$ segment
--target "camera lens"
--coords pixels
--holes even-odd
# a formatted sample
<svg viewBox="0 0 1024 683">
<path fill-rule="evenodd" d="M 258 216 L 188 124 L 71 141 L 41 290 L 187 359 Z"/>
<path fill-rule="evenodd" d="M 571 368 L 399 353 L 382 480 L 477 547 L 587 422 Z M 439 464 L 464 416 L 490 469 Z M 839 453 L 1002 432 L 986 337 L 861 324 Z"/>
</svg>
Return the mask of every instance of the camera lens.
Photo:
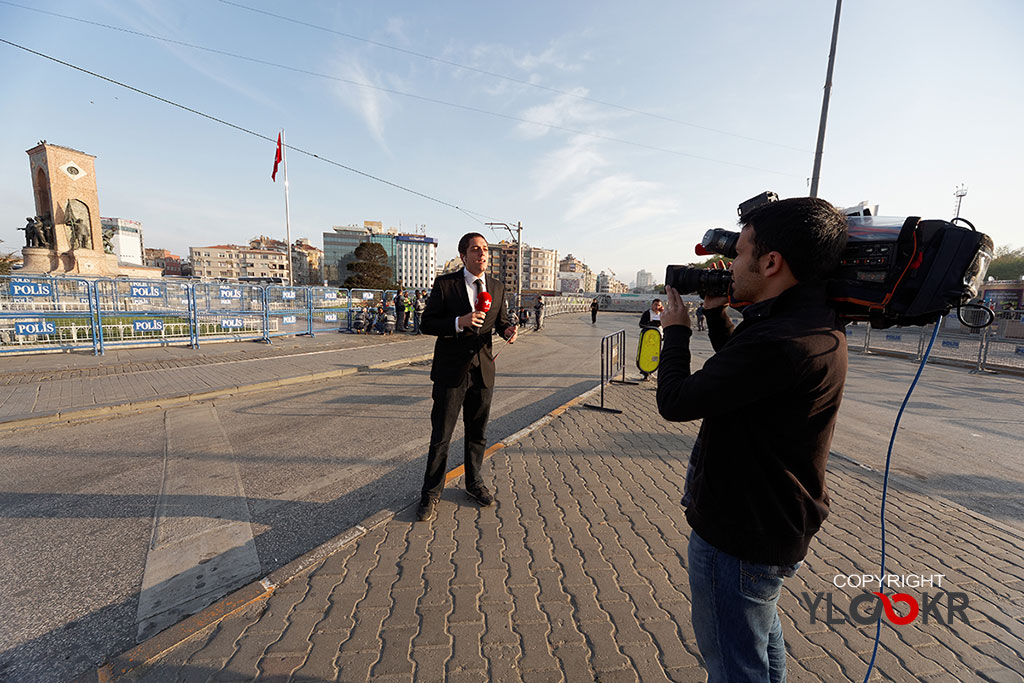
<svg viewBox="0 0 1024 683">
<path fill-rule="evenodd" d="M 737 254 L 736 247 L 740 233 L 721 229 L 709 229 L 705 234 L 701 242 L 701 244 L 706 251 L 722 255 L 731 258 L 735 258 Z"/>
<path fill-rule="evenodd" d="M 732 271 L 716 269 L 703 269 L 684 266 L 668 266 L 666 273 L 666 285 L 675 288 L 680 294 L 695 293 L 702 297 L 715 296 L 728 296 L 732 282 Z"/>
</svg>

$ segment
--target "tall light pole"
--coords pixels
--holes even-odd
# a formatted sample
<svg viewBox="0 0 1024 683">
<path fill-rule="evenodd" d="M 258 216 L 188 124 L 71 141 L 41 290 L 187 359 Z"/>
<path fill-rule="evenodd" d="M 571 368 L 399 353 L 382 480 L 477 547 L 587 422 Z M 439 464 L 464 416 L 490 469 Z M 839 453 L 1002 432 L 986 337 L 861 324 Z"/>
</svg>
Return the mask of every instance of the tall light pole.
<svg viewBox="0 0 1024 683">
<path fill-rule="evenodd" d="M 967 187 L 963 185 L 959 185 L 956 189 L 954 193 L 954 197 L 956 198 L 956 212 L 955 219 L 959 218 L 962 199 L 967 195 Z"/>
<path fill-rule="evenodd" d="M 837 0 L 835 13 L 833 30 L 825 85 L 815 155 L 811 180 L 810 197 L 817 197 L 821 163 L 832 80 L 841 9 L 841 0 Z"/>
<path fill-rule="evenodd" d="M 522 301 L 521 297 L 522 291 L 522 242 L 521 235 L 522 231 L 521 222 L 517 222 L 515 234 L 513 228 L 509 224 L 501 222 L 490 222 L 485 224 L 492 227 L 497 226 L 501 226 L 506 228 L 515 240 L 517 245 L 517 280 L 516 303 L 517 308 L 522 306 Z"/>
</svg>

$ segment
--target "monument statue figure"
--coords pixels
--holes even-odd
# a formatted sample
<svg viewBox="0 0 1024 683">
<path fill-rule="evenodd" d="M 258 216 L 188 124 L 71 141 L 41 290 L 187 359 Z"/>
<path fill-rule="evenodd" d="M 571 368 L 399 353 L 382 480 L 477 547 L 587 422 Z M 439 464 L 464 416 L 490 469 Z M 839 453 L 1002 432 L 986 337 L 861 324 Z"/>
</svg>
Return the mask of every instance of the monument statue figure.
<svg viewBox="0 0 1024 683">
<path fill-rule="evenodd" d="M 103 250 L 105 254 L 115 254 L 114 249 L 112 243 L 113 231 L 103 230 L 102 234 L 103 246 Z"/>
<path fill-rule="evenodd" d="M 69 242 L 72 249 L 82 248 L 87 249 L 92 249 L 92 239 L 90 226 L 86 225 L 82 218 L 75 216 L 71 199 L 69 199 L 65 209 L 65 223 L 68 227 L 69 235 Z"/>
<path fill-rule="evenodd" d="M 46 224 L 40 216 L 26 218 L 27 223 L 25 227 L 20 229 L 26 231 L 26 247 L 33 248 L 50 248 L 50 242 L 48 238 L 48 232 Z"/>
</svg>

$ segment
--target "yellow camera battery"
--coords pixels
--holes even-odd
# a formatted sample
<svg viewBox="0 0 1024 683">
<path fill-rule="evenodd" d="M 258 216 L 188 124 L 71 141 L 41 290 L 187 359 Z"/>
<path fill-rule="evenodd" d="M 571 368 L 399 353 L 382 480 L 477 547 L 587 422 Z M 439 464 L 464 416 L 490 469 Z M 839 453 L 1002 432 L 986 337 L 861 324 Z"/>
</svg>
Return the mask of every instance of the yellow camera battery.
<svg viewBox="0 0 1024 683">
<path fill-rule="evenodd" d="M 657 327 L 649 327 L 642 330 L 639 337 L 637 350 L 636 365 L 640 372 L 647 374 L 653 374 L 657 369 L 659 364 L 662 336 L 661 329 Z"/>
</svg>

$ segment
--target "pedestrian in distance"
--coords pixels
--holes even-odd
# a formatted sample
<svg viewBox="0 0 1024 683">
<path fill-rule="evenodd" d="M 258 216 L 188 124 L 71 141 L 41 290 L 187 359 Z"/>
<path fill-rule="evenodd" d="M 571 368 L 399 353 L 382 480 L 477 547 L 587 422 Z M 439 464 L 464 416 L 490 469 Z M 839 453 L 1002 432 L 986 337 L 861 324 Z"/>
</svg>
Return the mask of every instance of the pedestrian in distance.
<svg viewBox="0 0 1024 683">
<path fill-rule="evenodd" d="M 464 268 L 436 278 L 422 316 L 421 331 L 436 336 L 430 378 L 433 383 L 430 440 L 424 479 L 417 515 L 419 522 L 434 519 L 437 505 L 444 487 L 450 441 L 460 410 L 463 414 L 465 438 L 464 462 L 466 493 L 484 507 L 493 505 L 493 495 L 484 483 L 482 472 L 483 455 L 486 448 L 486 431 L 495 379 L 495 366 L 492 350 L 492 335 L 495 330 L 510 344 L 517 339 L 517 328 L 509 320 L 503 282 L 483 273 L 488 264 L 488 247 L 486 238 L 478 233 L 468 233 L 461 238 L 458 249 Z"/>
<path fill-rule="evenodd" d="M 639 327 L 643 328 L 650 327 L 661 327 L 661 316 L 664 311 L 664 304 L 660 298 L 655 298 L 652 303 L 649 309 L 645 310 L 640 319 L 639 323 Z"/>
<path fill-rule="evenodd" d="M 535 331 L 540 331 L 542 328 L 544 305 L 545 306 L 542 296 L 538 296 L 534 307 L 535 327 Z"/>
<path fill-rule="evenodd" d="M 417 335 L 421 334 L 420 329 L 422 313 L 426 305 L 426 298 L 423 292 L 417 290 L 416 293 L 414 305 L 414 328 L 413 333 Z"/>
<path fill-rule="evenodd" d="M 640 318 L 639 325 L 642 331 L 646 328 L 661 326 L 661 316 L 664 311 L 664 304 L 660 298 L 655 298 L 652 302 L 650 308 L 644 311 Z M 641 381 L 647 381 L 652 373 L 641 371 Z"/>
<path fill-rule="evenodd" d="M 696 307 L 695 315 L 697 320 L 697 327 L 698 331 L 703 331 L 704 329 L 705 312 L 704 311 L 703 303 L 702 303 Z"/>
<path fill-rule="evenodd" d="M 599 308 L 598 302 L 596 298 L 592 302 L 590 307 L 592 322 L 592 324 L 596 324 L 596 321 Z"/>
<path fill-rule="evenodd" d="M 395 317 L 395 328 L 399 331 L 405 331 L 406 296 L 401 288 L 399 288 L 393 298 L 394 313 Z"/>
<path fill-rule="evenodd" d="M 792 198 L 763 205 L 744 213 L 732 268 L 733 280 L 729 297 L 705 297 L 703 304 L 714 355 L 691 373 L 691 325 L 687 308 L 675 288 L 666 288 L 668 305 L 660 320 L 664 330 L 656 398 L 660 414 L 669 421 L 703 420 L 687 468 L 683 502 L 690 531 L 687 567 L 692 598 L 691 615 L 698 647 L 708 669 L 710 682 L 786 680 L 785 643 L 777 605 L 783 581 L 797 572 L 815 535 L 828 514 L 830 501 L 825 481 L 826 465 L 847 371 L 847 347 L 843 323 L 828 304 L 822 277 L 836 266 L 847 240 L 846 218 L 829 203 L 817 198 Z M 744 302 L 741 323 L 735 327 L 726 314 L 728 301 Z"/>
</svg>

